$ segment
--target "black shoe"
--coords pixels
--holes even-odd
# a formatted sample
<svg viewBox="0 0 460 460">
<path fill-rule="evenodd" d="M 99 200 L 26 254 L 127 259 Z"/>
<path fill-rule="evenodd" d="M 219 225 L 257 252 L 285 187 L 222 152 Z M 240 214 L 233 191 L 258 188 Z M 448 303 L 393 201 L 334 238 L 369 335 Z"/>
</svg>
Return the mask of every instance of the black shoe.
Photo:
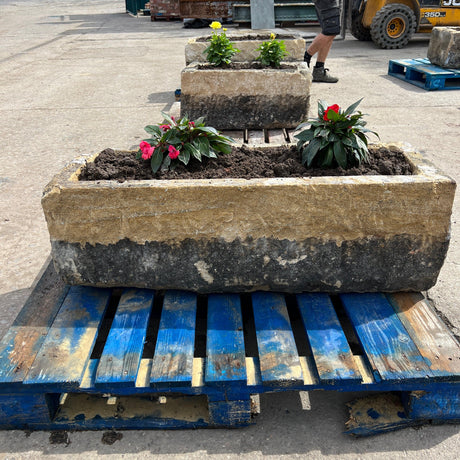
<svg viewBox="0 0 460 460">
<path fill-rule="evenodd" d="M 313 70 L 312 74 L 313 78 L 313 82 L 319 82 L 334 83 L 338 82 L 338 78 L 335 77 L 329 74 L 329 69 L 322 67 L 314 67 Z"/>
</svg>

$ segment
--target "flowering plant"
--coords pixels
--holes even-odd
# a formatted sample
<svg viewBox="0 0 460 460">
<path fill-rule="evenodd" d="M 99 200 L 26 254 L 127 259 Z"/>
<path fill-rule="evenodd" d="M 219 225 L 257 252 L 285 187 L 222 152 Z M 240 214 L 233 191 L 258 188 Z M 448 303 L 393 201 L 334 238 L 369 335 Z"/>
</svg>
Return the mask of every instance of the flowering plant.
<svg viewBox="0 0 460 460">
<path fill-rule="evenodd" d="M 137 159 L 150 160 L 152 170 L 155 174 L 159 169 L 166 170 L 175 168 L 179 161 L 187 165 L 192 158 L 202 162 L 202 157 L 217 158 L 218 153 L 227 154 L 231 152 L 231 143 L 235 141 L 229 137 L 220 134 L 215 128 L 205 126 L 204 119 L 200 118 L 191 122 L 186 116 L 176 119 L 163 113 L 164 121 L 159 125 L 149 125 L 144 128 L 151 137 L 141 141 L 137 155 Z"/>
<path fill-rule="evenodd" d="M 208 62 L 217 66 L 230 63 L 232 58 L 239 50 L 235 48 L 224 32 L 228 29 L 223 28 L 223 30 L 220 34 L 216 31 L 222 28 L 221 23 L 214 20 L 210 25 L 213 30 L 210 41 L 210 45 L 205 49 L 204 53 L 206 53 Z"/>
<path fill-rule="evenodd" d="M 260 55 L 256 59 L 261 61 L 262 64 L 266 66 L 279 67 L 282 59 L 289 54 L 286 50 L 285 46 L 284 41 L 276 40 L 276 36 L 273 32 L 270 35 L 271 40 L 262 43 L 257 49 L 257 51 L 260 51 Z"/>
<path fill-rule="evenodd" d="M 339 166 L 345 169 L 359 164 L 363 161 L 368 163 L 368 145 L 366 133 L 378 134 L 365 128 L 366 122 L 362 119 L 363 113 L 354 111 L 362 100 L 362 98 L 343 111 L 337 104 L 329 106 L 323 101 L 318 102 L 318 118 L 302 124 L 297 129 L 301 131 L 294 136 L 298 139 L 297 147 L 302 153 L 302 161 L 308 168 L 312 165 L 322 167 L 334 167 Z M 303 130 L 306 126 L 310 126 Z"/>
</svg>

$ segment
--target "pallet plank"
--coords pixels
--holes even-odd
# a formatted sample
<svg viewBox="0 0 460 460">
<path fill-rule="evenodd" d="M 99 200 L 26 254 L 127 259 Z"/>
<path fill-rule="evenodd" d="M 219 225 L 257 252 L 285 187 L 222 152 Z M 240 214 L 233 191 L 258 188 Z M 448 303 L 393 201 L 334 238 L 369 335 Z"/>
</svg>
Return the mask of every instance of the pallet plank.
<svg viewBox="0 0 460 460">
<path fill-rule="evenodd" d="M 388 74 L 394 77 L 420 87 L 426 90 L 439 90 L 460 89 L 460 71 L 453 69 L 447 69 L 434 65 L 425 57 L 420 59 L 411 59 L 389 60 Z"/>
<path fill-rule="evenodd" d="M 254 292 L 252 296 L 253 309 L 259 353 L 260 365 L 263 384 L 277 384 L 283 386 L 297 385 L 303 382 L 303 376 L 300 362 L 284 297 L 280 294 L 265 292 Z"/>
<path fill-rule="evenodd" d="M 190 292 L 170 290 L 166 292 L 163 306 L 150 379 L 151 385 L 168 386 L 166 385 L 191 386 L 192 381 L 197 302 L 197 295 Z"/>
<path fill-rule="evenodd" d="M 205 377 L 205 382 L 212 384 L 228 384 L 237 382 L 246 383 L 247 379 L 245 360 L 245 355 L 243 325 L 240 297 L 236 294 L 226 295 L 222 295 L 215 294 L 208 297 L 207 339 L 206 352 L 207 359 Z"/>
<path fill-rule="evenodd" d="M 12 325 L 0 342 L 0 385 L 15 383 L 19 383 L 23 381 L 41 346 L 55 317 L 58 312 L 69 289 L 55 272 L 53 263 L 51 261 Z"/>
<path fill-rule="evenodd" d="M 418 349 L 426 361 L 434 376 L 443 377 L 448 380 L 460 380 L 460 345 L 456 340 L 447 327 L 436 314 L 428 304 L 423 295 L 419 293 L 398 293 L 386 295 L 402 323 L 411 336 Z"/>
<path fill-rule="evenodd" d="M 95 385 L 127 385 L 134 386 L 142 355 L 150 314 L 154 299 L 154 291 L 145 289 L 125 289 L 122 295 L 100 360 L 96 375 Z"/>
<path fill-rule="evenodd" d="M 98 329 L 110 298 L 111 291 L 108 289 L 73 286 L 69 290 L 60 310 L 53 323 L 24 381 L 25 384 L 61 384 L 65 387 L 74 387 L 80 384 L 95 342 Z"/>
<path fill-rule="evenodd" d="M 424 359 L 384 295 L 377 293 L 369 293 L 365 294 L 340 294 L 341 299 L 371 366 L 376 380 L 392 381 L 423 380 L 433 376 Z"/>
<path fill-rule="evenodd" d="M 362 381 L 361 376 L 357 368 L 353 355 L 330 298 L 327 294 L 319 293 L 304 293 L 297 296 L 298 304 L 303 324 L 309 340 L 319 377 L 322 383 L 338 384 L 348 381 Z"/>
</svg>

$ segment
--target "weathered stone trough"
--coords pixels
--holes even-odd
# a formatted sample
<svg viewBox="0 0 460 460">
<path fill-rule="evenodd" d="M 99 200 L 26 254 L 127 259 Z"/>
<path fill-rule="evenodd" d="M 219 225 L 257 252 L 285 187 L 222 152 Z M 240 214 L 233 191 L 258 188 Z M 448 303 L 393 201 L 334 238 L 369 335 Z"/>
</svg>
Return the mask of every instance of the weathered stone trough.
<svg viewBox="0 0 460 460">
<path fill-rule="evenodd" d="M 407 152 L 407 157 L 416 167 L 416 174 L 411 176 L 367 176 L 255 179 L 182 180 L 164 181 L 153 180 L 120 182 L 114 181 L 78 182 L 78 176 L 83 160 L 75 160 L 56 176 L 45 189 L 42 203 L 51 238 L 52 254 L 57 271 L 67 283 L 100 286 L 127 286 L 160 289 L 172 288 L 206 292 L 239 292 L 256 290 L 350 292 L 425 290 L 434 285 L 448 249 L 451 212 L 456 183 L 416 153 Z"/>
<path fill-rule="evenodd" d="M 237 68 L 220 68 L 208 64 L 192 63 L 181 72 L 181 115 L 194 119 L 204 116 L 207 124 L 219 129 L 233 129 L 294 128 L 308 118 L 311 81 L 311 73 L 304 61 L 296 63 L 283 63 L 282 69 L 261 66 L 253 63 L 239 63 Z"/>
<path fill-rule="evenodd" d="M 240 52 L 235 54 L 232 58 L 232 62 L 248 62 L 256 60 L 260 52 L 256 49 L 264 42 L 270 40 L 270 35 L 273 31 L 265 31 L 261 30 L 255 33 L 229 33 L 226 34 L 229 39 Z M 276 35 L 277 40 L 284 41 L 287 53 L 284 61 L 303 61 L 306 45 L 305 41 L 299 34 L 293 34 L 281 33 Z M 209 35 L 191 38 L 185 46 L 185 55 L 186 65 L 196 62 L 206 62 L 206 56 L 204 52 L 209 43 Z"/>
</svg>

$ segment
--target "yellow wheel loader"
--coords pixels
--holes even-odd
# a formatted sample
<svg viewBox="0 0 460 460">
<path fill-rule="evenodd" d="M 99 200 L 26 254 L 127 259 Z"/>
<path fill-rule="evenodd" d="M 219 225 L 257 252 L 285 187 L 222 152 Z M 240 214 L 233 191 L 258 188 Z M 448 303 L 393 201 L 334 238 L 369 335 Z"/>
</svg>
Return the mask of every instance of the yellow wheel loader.
<svg viewBox="0 0 460 460">
<path fill-rule="evenodd" d="M 350 11 L 351 15 L 350 28 L 352 35 L 359 40 L 371 40 L 381 48 L 390 49 L 401 48 L 405 46 L 415 32 L 430 32 L 434 26 L 460 26 L 460 0 L 351 0 Z"/>
</svg>

